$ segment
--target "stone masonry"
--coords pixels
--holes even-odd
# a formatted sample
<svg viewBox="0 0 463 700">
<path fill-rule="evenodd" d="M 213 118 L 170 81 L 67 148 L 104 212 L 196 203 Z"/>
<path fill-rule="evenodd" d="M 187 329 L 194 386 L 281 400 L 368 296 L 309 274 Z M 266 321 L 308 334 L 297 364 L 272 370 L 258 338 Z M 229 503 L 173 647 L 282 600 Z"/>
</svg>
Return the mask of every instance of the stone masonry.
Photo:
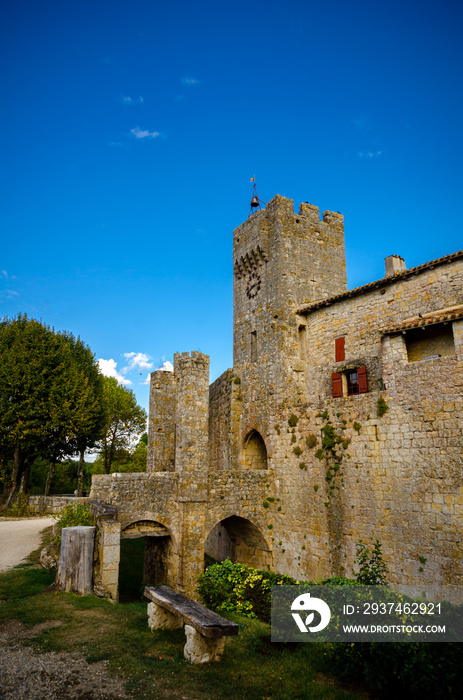
<svg viewBox="0 0 463 700">
<path fill-rule="evenodd" d="M 109 593 L 115 600 L 119 537 L 145 536 L 145 583 L 165 583 L 195 598 L 196 578 L 203 569 L 205 553 L 219 560 L 229 556 L 234 560 L 312 580 L 335 574 L 352 575 L 357 540 L 381 539 L 392 586 L 410 585 L 455 599 L 463 582 L 462 501 L 463 441 L 463 251 L 408 270 L 400 255 L 387 257 L 385 278 L 347 291 L 343 223 L 340 213 L 324 212 L 320 221 L 319 209 L 305 202 L 295 214 L 292 201 L 277 195 L 264 209 L 253 214 L 234 233 L 234 365 L 209 386 L 208 357 L 198 352 L 175 354 L 173 373 L 158 370 L 151 375 L 147 473 L 93 476 L 91 498 L 117 508 L 117 520 L 106 528 Z M 105 582 L 104 564 L 99 578 Z"/>
</svg>

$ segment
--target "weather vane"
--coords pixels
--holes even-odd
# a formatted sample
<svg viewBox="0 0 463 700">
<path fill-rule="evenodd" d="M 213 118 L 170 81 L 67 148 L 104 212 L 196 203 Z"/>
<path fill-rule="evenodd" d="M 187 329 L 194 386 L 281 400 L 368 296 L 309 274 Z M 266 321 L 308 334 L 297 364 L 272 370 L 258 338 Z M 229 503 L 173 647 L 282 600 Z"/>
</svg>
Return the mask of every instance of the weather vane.
<svg viewBox="0 0 463 700">
<path fill-rule="evenodd" d="M 262 209 L 262 204 L 266 207 L 266 203 L 258 197 L 257 193 L 255 177 L 254 175 L 249 182 L 253 183 L 253 194 L 250 205 L 251 207 L 248 217 L 249 218 L 253 212 L 259 210 L 257 209 Z"/>
</svg>

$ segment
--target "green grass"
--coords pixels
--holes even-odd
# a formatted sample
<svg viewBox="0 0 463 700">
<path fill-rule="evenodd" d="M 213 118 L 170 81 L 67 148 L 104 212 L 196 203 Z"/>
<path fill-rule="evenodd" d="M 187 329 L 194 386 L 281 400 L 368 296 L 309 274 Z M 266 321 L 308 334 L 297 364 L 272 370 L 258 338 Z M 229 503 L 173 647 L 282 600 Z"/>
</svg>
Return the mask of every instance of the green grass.
<svg viewBox="0 0 463 700">
<path fill-rule="evenodd" d="M 31 564 L 0 575 L 0 625 L 11 619 L 18 620 L 28 627 L 48 621 L 62 621 L 60 626 L 47 629 L 25 641 L 42 651 L 80 651 L 88 663 L 108 660 L 111 673 L 125 678 L 127 691 L 137 700 L 154 700 L 158 698 L 218 699 L 237 700 L 297 700 L 304 699 L 353 700 L 369 696 L 344 689 L 326 670 L 325 646 L 317 644 L 302 644 L 293 651 L 289 649 L 277 650 L 269 643 L 270 627 L 262 622 L 230 614 L 229 618 L 240 624 L 240 634 L 228 640 L 222 662 L 201 666 L 190 665 L 183 657 L 184 630 L 150 632 L 147 624 L 146 603 L 139 602 L 117 605 L 93 596 L 82 597 L 69 593 L 56 592 L 49 588 L 55 576 Z"/>
</svg>

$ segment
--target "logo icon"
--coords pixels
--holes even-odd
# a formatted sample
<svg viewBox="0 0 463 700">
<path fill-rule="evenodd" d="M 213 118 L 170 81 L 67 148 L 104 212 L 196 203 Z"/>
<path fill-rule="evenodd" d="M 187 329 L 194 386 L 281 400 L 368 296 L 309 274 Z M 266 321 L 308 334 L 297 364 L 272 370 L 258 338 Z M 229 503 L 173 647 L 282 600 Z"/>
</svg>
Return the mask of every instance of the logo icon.
<svg viewBox="0 0 463 700">
<path fill-rule="evenodd" d="M 292 615 L 300 631 L 304 633 L 311 632 L 318 632 L 326 628 L 330 621 L 331 615 L 330 609 L 326 602 L 318 598 L 311 597 L 309 593 L 304 593 L 296 598 L 291 605 L 291 611 L 312 611 L 318 612 L 320 616 L 320 622 L 314 626 L 310 626 L 315 618 L 314 612 L 310 612 L 307 616 L 304 623 L 301 617 L 297 612 L 292 612 Z"/>
</svg>

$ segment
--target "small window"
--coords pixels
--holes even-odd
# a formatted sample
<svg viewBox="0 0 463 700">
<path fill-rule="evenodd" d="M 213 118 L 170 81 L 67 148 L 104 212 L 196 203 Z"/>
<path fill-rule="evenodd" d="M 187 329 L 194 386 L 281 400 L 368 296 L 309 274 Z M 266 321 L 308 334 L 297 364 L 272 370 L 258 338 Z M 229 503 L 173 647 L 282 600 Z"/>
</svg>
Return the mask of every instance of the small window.
<svg viewBox="0 0 463 700">
<path fill-rule="evenodd" d="M 251 361 L 252 363 L 257 362 L 257 331 L 253 331 L 252 333 L 251 331 Z"/>
<path fill-rule="evenodd" d="M 299 351 L 299 355 L 301 359 L 305 359 L 306 349 L 306 326 L 304 325 L 299 325 L 298 330 Z"/>
<path fill-rule="evenodd" d="M 335 360 L 336 362 L 340 362 L 345 360 L 345 337 L 335 338 Z"/>
<path fill-rule="evenodd" d="M 332 385 L 332 396 L 335 398 L 345 396 L 357 395 L 368 392 L 367 377 L 366 367 L 364 366 L 357 369 L 350 369 L 340 373 L 332 373 L 331 377 Z"/>
</svg>

